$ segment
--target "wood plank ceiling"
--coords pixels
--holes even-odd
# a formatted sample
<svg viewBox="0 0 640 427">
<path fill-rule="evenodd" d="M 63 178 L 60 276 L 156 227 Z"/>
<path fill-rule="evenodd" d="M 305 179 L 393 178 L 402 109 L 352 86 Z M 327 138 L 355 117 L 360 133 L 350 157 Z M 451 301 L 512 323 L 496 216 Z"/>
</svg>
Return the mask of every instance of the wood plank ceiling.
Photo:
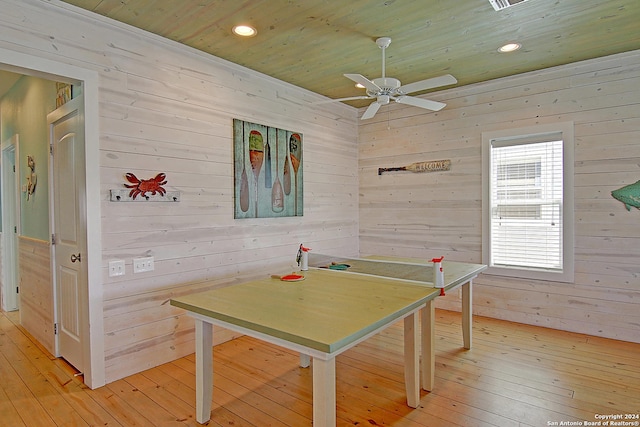
<svg viewBox="0 0 640 427">
<path fill-rule="evenodd" d="M 487 0 L 155 0 L 65 0 L 65 2 L 154 33 L 323 95 L 336 98 L 364 95 L 343 73 L 357 73 L 372 79 L 381 76 L 381 52 L 374 42 L 377 37 L 389 36 L 393 40 L 386 52 L 387 76 L 398 78 L 405 84 L 449 73 L 458 79 L 459 86 L 640 48 L 640 0 L 531 0 L 497 12 Z M 246 22 L 257 28 L 258 35 L 242 40 L 231 33 L 232 26 Z M 521 43 L 522 49 L 509 54 L 497 53 L 502 44 L 513 41 Z M 371 103 L 366 100 L 347 102 L 358 107 Z"/>
</svg>

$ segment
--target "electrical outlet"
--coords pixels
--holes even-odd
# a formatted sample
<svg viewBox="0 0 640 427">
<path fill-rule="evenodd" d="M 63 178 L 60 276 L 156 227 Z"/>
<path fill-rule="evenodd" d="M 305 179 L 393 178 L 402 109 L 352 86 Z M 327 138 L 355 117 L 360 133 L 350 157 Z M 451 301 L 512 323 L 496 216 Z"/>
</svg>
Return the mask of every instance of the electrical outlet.
<svg viewBox="0 0 640 427">
<path fill-rule="evenodd" d="M 133 259 L 133 265 L 134 273 L 139 273 L 146 272 L 154 270 L 154 257 L 143 257 L 141 258 L 137 258 Z"/>
<path fill-rule="evenodd" d="M 125 274 L 125 261 L 123 260 L 114 260 L 109 262 L 109 277 L 113 277 L 126 275 Z"/>
</svg>

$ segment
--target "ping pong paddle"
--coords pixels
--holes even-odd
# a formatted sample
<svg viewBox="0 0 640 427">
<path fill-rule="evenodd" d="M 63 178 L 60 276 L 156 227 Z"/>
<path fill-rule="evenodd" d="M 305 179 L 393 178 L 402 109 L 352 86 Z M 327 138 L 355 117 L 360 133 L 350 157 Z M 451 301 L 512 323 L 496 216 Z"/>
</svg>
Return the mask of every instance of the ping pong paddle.
<svg viewBox="0 0 640 427">
<path fill-rule="evenodd" d="M 280 279 L 278 280 L 287 281 L 300 281 L 305 279 L 306 278 L 302 275 L 294 273 L 286 275 L 281 276 L 279 275 L 271 275 L 271 278 Z"/>
<path fill-rule="evenodd" d="M 332 262 L 330 265 L 326 266 L 322 266 L 321 268 L 327 268 L 333 270 L 346 270 L 351 267 L 349 264 Z"/>
</svg>

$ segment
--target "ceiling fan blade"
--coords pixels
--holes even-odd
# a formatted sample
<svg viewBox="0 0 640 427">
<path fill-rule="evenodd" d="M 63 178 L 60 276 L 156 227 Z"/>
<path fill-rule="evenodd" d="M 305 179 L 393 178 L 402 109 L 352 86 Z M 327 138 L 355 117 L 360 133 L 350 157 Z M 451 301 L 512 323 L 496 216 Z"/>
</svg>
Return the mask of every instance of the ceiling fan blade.
<svg viewBox="0 0 640 427">
<path fill-rule="evenodd" d="M 364 120 L 369 119 L 375 116 L 381 105 L 376 101 L 370 104 L 370 105 L 364 113 L 361 118 L 361 120 Z"/>
<path fill-rule="evenodd" d="M 381 90 L 381 88 L 377 85 L 365 77 L 359 74 L 344 74 L 344 76 L 350 79 L 355 82 L 360 84 L 366 88 L 367 89 L 371 91 L 377 92 Z"/>
<path fill-rule="evenodd" d="M 413 106 L 430 110 L 439 111 L 447 105 L 445 103 L 419 98 L 408 96 L 401 96 L 394 99 L 396 103 L 411 105 Z"/>
<path fill-rule="evenodd" d="M 373 97 L 372 97 L 364 95 L 360 96 L 357 96 L 342 98 L 333 99 L 321 101 L 313 102 L 313 104 L 323 104 L 337 102 L 354 100 L 373 99 Z"/>
<path fill-rule="evenodd" d="M 450 85 L 457 83 L 457 79 L 451 75 L 447 74 L 441 76 L 420 81 L 401 86 L 399 89 L 400 92 L 406 94 L 443 86 Z"/>
</svg>

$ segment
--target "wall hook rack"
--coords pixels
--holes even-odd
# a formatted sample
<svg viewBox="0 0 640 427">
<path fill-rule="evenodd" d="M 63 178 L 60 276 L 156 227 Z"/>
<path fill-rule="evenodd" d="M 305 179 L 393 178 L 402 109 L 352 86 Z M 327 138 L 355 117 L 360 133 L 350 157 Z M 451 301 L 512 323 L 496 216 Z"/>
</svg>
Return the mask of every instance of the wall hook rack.
<svg viewBox="0 0 640 427">
<path fill-rule="evenodd" d="M 110 190 L 110 201 L 157 201 L 178 202 L 180 199 L 180 193 L 176 191 L 171 192 L 167 192 L 163 186 L 167 183 L 166 177 L 166 173 L 158 173 L 155 177 L 148 179 L 140 179 L 134 174 L 129 172 L 125 174 L 125 179 L 131 184 L 124 184 L 127 190 L 122 189 Z"/>
<path fill-rule="evenodd" d="M 164 194 L 148 194 L 144 196 L 140 196 L 133 198 L 130 194 L 130 190 L 126 189 L 110 189 L 110 201 L 115 202 L 179 202 L 181 194 L 180 191 L 169 191 Z"/>
</svg>

